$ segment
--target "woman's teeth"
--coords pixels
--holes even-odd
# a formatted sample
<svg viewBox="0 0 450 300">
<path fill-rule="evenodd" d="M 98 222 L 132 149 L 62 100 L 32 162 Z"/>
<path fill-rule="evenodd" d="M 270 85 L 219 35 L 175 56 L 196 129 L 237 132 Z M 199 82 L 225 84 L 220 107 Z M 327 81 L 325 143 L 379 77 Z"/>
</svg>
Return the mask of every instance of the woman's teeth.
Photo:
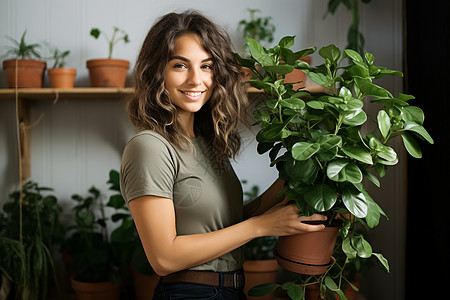
<svg viewBox="0 0 450 300">
<path fill-rule="evenodd" d="M 185 94 L 189 96 L 196 97 L 201 95 L 203 93 L 201 92 L 182 92 Z"/>
</svg>

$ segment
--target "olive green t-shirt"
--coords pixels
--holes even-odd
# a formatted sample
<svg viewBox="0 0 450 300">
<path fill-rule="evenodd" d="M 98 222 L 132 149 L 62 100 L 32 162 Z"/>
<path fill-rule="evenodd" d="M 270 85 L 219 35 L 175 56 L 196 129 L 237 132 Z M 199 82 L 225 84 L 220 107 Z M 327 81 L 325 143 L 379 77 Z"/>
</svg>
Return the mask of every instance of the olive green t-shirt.
<svg viewBox="0 0 450 300">
<path fill-rule="evenodd" d="M 221 229 L 242 221 L 243 215 L 243 200 L 242 187 L 230 163 L 221 169 L 214 167 L 211 159 L 212 149 L 201 136 L 191 139 L 194 150 L 183 151 L 173 146 L 162 136 L 152 131 L 147 130 L 139 133 L 132 138 L 126 146 L 123 154 L 120 175 L 120 182 L 122 195 L 127 202 L 144 195 L 151 195 L 167 198 L 173 201 L 175 210 L 177 235 L 184 235 L 204 233 Z M 234 271 L 240 269 L 243 263 L 243 252 L 241 248 L 235 250 L 209 262 L 191 269 L 197 270 Z"/>
</svg>

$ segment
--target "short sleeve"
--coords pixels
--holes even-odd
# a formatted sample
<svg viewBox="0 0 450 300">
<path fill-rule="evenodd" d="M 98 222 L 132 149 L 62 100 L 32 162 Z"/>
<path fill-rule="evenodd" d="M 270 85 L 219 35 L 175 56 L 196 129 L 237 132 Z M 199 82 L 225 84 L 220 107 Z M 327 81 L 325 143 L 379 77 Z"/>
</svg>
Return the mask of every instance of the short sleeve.
<svg viewBox="0 0 450 300">
<path fill-rule="evenodd" d="M 173 199 L 173 188 L 176 175 L 177 164 L 175 152 L 168 142 L 162 137 L 152 132 L 138 134 L 131 139 L 126 146 L 123 153 L 120 174 L 121 193 L 127 203 L 132 200 L 140 196 L 151 195 Z"/>
</svg>

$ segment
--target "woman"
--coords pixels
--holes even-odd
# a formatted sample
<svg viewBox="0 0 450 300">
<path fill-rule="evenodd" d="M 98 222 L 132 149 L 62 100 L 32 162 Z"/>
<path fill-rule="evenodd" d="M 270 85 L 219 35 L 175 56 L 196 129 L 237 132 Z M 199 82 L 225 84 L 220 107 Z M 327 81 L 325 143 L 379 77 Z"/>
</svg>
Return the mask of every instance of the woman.
<svg viewBox="0 0 450 300">
<path fill-rule="evenodd" d="M 139 132 L 130 140 L 124 151 L 121 169 L 121 190 L 129 206 L 150 264 L 161 278 L 153 299 L 244 299 L 242 270 L 243 254 L 241 246 L 255 238 L 263 236 L 280 236 L 324 229 L 324 225 L 308 225 L 300 221 L 307 220 L 324 220 L 324 216 L 298 217 L 299 211 L 295 205 L 287 205 L 279 193 L 284 183 L 279 179 L 255 201 L 243 208 L 242 187 L 229 162 L 238 153 L 240 145 L 238 126 L 240 121 L 247 122 L 247 99 L 241 79 L 243 74 L 233 55 L 228 35 L 204 16 L 195 12 L 185 12 L 180 14 L 170 13 L 159 19 L 151 28 L 144 42 L 136 63 L 134 75 L 136 90 L 129 104 L 129 117 Z"/>
</svg>

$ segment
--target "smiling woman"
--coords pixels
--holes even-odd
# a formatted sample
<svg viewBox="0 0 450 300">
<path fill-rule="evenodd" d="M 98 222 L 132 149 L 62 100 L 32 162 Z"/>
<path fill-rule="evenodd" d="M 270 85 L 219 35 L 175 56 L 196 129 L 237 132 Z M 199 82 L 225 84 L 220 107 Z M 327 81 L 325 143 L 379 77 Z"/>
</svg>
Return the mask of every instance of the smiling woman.
<svg viewBox="0 0 450 300">
<path fill-rule="evenodd" d="M 161 279 L 155 291 L 154 299 L 244 299 L 243 245 L 253 239 L 262 236 L 280 236 L 322 230 L 324 225 L 308 225 L 302 222 L 306 220 L 324 220 L 323 216 L 298 217 L 299 211 L 295 205 L 286 205 L 280 192 L 284 183 L 279 179 L 255 201 L 243 207 L 242 187 L 229 161 L 238 153 L 241 143 L 237 126 L 242 122 L 247 124 L 247 101 L 242 70 L 232 53 L 228 35 L 210 20 L 196 12 L 187 12 L 179 14 L 171 13 L 160 18 L 149 31 L 137 60 L 134 75 L 136 87 L 129 103 L 129 117 L 139 132 L 128 143 L 123 154 L 120 176 L 121 190 L 124 198 L 128 203 L 148 260 Z"/>
<path fill-rule="evenodd" d="M 209 54 L 203 47 L 199 38 L 196 34 L 190 33 L 178 38 L 175 43 L 174 54 L 170 59 L 166 67 L 164 76 L 165 78 L 164 83 L 171 103 L 176 106 L 179 118 L 183 125 L 188 131 L 189 137 L 195 137 L 194 128 L 194 114 L 202 108 L 204 104 L 208 101 L 212 93 L 214 87 L 212 66 L 213 62 L 212 58 Z"/>
</svg>

